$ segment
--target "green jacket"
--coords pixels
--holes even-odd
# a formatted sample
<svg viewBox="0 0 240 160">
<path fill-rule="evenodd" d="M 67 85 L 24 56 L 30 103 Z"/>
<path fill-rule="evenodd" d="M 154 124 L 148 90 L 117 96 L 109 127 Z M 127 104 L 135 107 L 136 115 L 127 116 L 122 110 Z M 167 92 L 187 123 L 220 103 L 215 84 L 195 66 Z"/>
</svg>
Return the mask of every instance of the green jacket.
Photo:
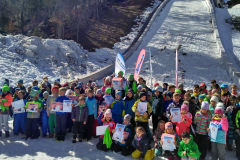
<svg viewBox="0 0 240 160">
<path fill-rule="evenodd" d="M 191 139 L 188 144 L 185 144 L 182 140 L 180 143 L 178 151 L 178 155 L 181 157 L 185 157 L 187 156 L 183 155 L 183 152 L 187 150 L 186 154 L 189 158 L 190 155 L 190 157 L 199 159 L 199 158 L 201 154 L 198 148 L 198 146 L 193 140 L 192 134 L 191 136 L 190 134 Z"/>
<path fill-rule="evenodd" d="M 135 81 L 134 81 L 132 85 L 132 88 L 134 92 L 134 94 L 137 93 L 137 85 Z M 125 94 L 127 94 L 128 90 L 129 89 L 130 89 L 128 85 L 129 84 L 126 84 L 125 89 Z"/>
<path fill-rule="evenodd" d="M 236 115 L 235 121 L 236 119 L 236 126 L 238 130 L 239 128 L 240 124 L 239 126 L 240 122 L 240 110 L 239 110 Z"/>
<path fill-rule="evenodd" d="M 209 105 L 209 110 L 211 111 L 212 117 L 215 113 L 215 111 L 216 105 L 215 107 L 211 105 Z"/>
</svg>

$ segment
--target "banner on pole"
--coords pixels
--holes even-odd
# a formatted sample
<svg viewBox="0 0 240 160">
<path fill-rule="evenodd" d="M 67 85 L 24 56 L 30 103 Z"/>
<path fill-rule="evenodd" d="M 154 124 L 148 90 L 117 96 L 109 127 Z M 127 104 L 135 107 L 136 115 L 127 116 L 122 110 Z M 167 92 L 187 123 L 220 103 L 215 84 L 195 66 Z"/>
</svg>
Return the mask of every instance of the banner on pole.
<svg viewBox="0 0 240 160">
<path fill-rule="evenodd" d="M 143 48 L 139 54 L 136 64 L 134 72 L 134 79 L 137 81 L 141 68 L 146 54 L 145 48 L 144 50 Z"/>
<path fill-rule="evenodd" d="M 121 71 L 124 73 L 125 76 L 125 63 L 123 57 L 121 53 L 118 53 L 116 57 L 115 68 L 115 77 L 119 76 L 118 75 L 118 72 Z"/>
<path fill-rule="evenodd" d="M 178 50 L 176 48 L 176 88 L 178 88 Z"/>
<path fill-rule="evenodd" d="M 150 71 L 151 85 L 151 89 L 153 89 L 152 84 L 152 70 L 151 57 L 151 51 L 149 47 L 149 51 L 150 65 Z"/>
</svg>

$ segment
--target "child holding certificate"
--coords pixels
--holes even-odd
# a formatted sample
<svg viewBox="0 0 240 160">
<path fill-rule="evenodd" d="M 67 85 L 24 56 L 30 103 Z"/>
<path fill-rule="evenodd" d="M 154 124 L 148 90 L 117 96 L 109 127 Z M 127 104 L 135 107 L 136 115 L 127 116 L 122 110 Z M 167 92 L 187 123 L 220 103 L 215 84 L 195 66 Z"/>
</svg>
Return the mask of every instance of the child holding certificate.
<svg viewBox="0 0 240 160">
<path fill-rule="evenodd" d="M 132 157 L 135 159 L 137 159 L 141 157 L 142 158 L 144 158 L 144 160 L 152 160 L 154 157 L 154 149 L 152 150 L 148 140 L 146 132 L 144 128 L 142 127 L 137 127 L 136 130 L 136 134 L 133 141 L 132 142 L 133 147 L 137 149 L 132 153 Z"/>
<path fill-rule="evenodd" d="M 198 149 L 198 145 L 193 141 L 193 136 L 191 135 L 187 132 L 183 132 L 181 136 L 182 137 L 182 141 L 180 143 L 178 151 L 178 155 L 183 159 L 181 160 L 195 160 L 199 159 L 199 158 L 201 154 Z"/>
<path fill-rule="evenodd" d="M 137 100 L 134 104 L 132 108 L 132 109 L 135 114 L 135 118 L 136 126 L 139 127 L 143 127 L 146 132 L 148 129 L 148 117 L 152 112 L 152 108 L 149 103 L 149 102 L 146 101 L 146 91 L 147 90 L 143 89 L 142 90 L 139 94 L 140 99 Z M 146 106 L 144 113 L 138 109 L 140 108 L 141 105 L 141 109 L 143 109 L 145 104 L 146 105 L 145 108 Z"/>
<path fill-rule="evenodd" d="M 103 116 L 103 112 L 100 114 L 97 120 L 98 120 L 99 126 L 104 126 L 108 125 L 109 126 L 110 134 L 111 132 L 111 136 L 112 138 L 112 133 L 116 132 L 115 131 L 114 128 L 115 130 L 115 124 L 112 118 L 112 114 L 110 109 L 107 109 L 104 115 L 104 118 Z M 99 140 L 99 141 L 96 146 L 97 148 L 98 149 L 106 152 L 109 151 L 109 150 L 106 145 L 107 144 L 103 144 L 104 135 L 100 135 Z"/>
<path fill-rule="evenodd" d="M 215 129 L 219 130 L 217 132 L 216 138 L 211 137 L 211 144 L 212 150 L 211 148 L 212 158 L 213 160 L 217 160 L 218 158 L 222 160 L 223 159 L 225 159 L 225 155 L 226 153 L 225 149 L 227 133 L 228 129 L 228 121 L 226 116 L 222 114 L 224 109 L 221 107 L 224 107 L 224 104 L 220 102 L 216 105 L 218 106 L 215 109 L 215 114 L 212 119 L 212 123 L 216 124 L 218 128 Z M 210 129 L 210 128 L 208 128 L 207 130 L 209 133 Z"/>
<path fill-rule="evenodd" d="M 153 138 L 155 143 L 154 148 L 155 146 L 155 154 L 156 156 L 160 156 L 162 153 L 162 146 L 160 145 L 161 137 L 165 130 L 165 122 L 162 120 L 161 119 L 158 123 L 157 129 L 155 130 Z"/>
<path fill-rule="evenodd" d="M 29 109 L 28 106 L 29 105 L 33 104 L 37 104 L 37 108 L 35 108 L 31 110 L 36 110 L 36 112 L 28 112 L 27 116 L 26 133 L 26 139 L 31 138 L 31 139 L 35 139 L 39 137 L 40 136 L 40 132 L 38 128 L 38 123 L 40 120 L 40 115 L 43 105 L 42 101 L 39 98 L 39 91 L 37 90 L 32 89 L 30 94 L 32 98 L 32 101 L 27 102 L 25 108 Z"/>
</svg>

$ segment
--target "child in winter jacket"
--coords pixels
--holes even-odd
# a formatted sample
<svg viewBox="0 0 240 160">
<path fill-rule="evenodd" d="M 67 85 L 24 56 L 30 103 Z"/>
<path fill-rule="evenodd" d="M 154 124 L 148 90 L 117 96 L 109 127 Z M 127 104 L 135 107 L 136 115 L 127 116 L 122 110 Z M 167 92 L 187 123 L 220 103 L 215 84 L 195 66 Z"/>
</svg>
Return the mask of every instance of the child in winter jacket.
<svg viewBox="0 0 240 160">
<path fill-rule="evenodd" d="M 224 106 L 223 103 L 218 103 L 217 107 L 215 109 L 215 114 L 213 118 L 211 123 L 213 123 L 217 125 L 218 126 L 218 130 L 216 139 L 213 139 L 211 136 L 211 146 L 212 160 L 217 160 L 218 158 L 222 160 L 225 159 L 225 153 L 226 155 L 225 147 L 227 139 L 228 123 L 227 117 L 224 114 L 223 116 L 223 111 L 224 109 L 219 106 Z M 208 129 L 208 133 L 210 131 L 209 127 Z"/>
<path fill-rule="evenodd" d="M 104 114 L 104 118 L 103 116 L 103 112 L 99 115 L 98 120 L 99 126 L 103 126 L 108 125 L 109 127 L 110 133 L 112 138 L 112 133 L 115 132 L 115 124 L 112 118 L 112 114 L 110 109 L 107 109 L 105 113 Z M 103 144 L 104 135 L 100 135 L 99 140 L 99 141 L 96 146 L 97 148 L 98 149 L 106 152 L 109 151 L 109 150 L 106 145 L 107 144 Z"/>
<path fill-rule="evenodd" d="M 170 112 L 172 108 L 179 108 L 180 110 L 183 101 L 180 101 L 180 94 L 178 93 L 174 93 L 173 96 L 173 103 L 170 104 L 167 109 L 166 113 L 167 117 L 169 120 L 170 122 L 171 118 L 170 120 L 171 113 L 172 112 Z"/>
<path fill-rule="evenodd" d="M 165 135 L 169 135 L 174 136 L 174 144 L 176 148 L 176 149 L 175 149 L 172 151 L 167 150 L 163 150 L 163 156 L 169 157 L 167 158 L 170 159 L 178 160 L 177 150 L 178 150 L 179 144 L 181 140 L 180 139 L 179 135 L 177 134 L 176 133 L 173 129 L 173 124 L 171 122 L 167 122 L 165 125 L 165 130 L 161 137 L 160 145 L 163 146 L 163 139 Z"/>
<path fill-rule="evenodd" d="M 55 134 L 55 138 L 57 137 L 57 133 L 56 130 L 57 126 L 56 117 L 56 113 L 55 111 L 51 111 L 51 103 L 57 101 L 55 100 L 59 97 L 58 94 L 59 90 L 58 86 L 54 86 L 51 90 L 52 91 L 52 95 L 49 95 L 47 101 L 47 107 L 48 121 L 49 129 L 50 135 L 49 133 L 49 138 L 53 138 L 54 136 L 54 132 Z"/>
<path fill-rule="evenodd" d="M 154 146 L 155 150 L 155 154 L 156 156 L 160 156 L 162 153 L 162 146 L 160 145 L 161 137 L 164 132 L 165 128 L 165 122 L 162 120 L 161 119 L 158 123 L 158 126 L 154 133 L 153 139 L 154 139 L 155 144 Z"/>
<path fill-rule="evenodd" d="M 112 103 L 114 99 L 111 94 L 111 88 L 107 88 L 105 91 L 105 95 L 103 97 L 105 100 L 108 107 L 109 108 L 111 108 Z"/>
<path fill-rule="evenodd" d="M 146 91 L 147 90 L 143 89 L 142 90 L 139 94 L 140 99 L 135 102 L 132 108 L 132 109 L 135 114 L 135 118 L 136 126 L 139 127 L 143 127 L 145 131 L 148 131 L 148 119 L 149 113 L 150 115 L 152 111 L 152 107 L 148 104 L 150 103 L 146 101 Z M 138 109 L 138 106 L 140 102 L 143 103 L 148 103 L 146 104 L 147 106 L 147 111 L 145 111 L 141 116 L 141 114 Z"/>
<path fill-rule="evenodd" d="M 57 141 L 64 141 L 65 139 L 66 131 L 67 117 L 67 113 L 65 112 L 56 112 L 57 129 Z M 67 88 L 63 87 L 59 89 L 60 93 L 60 95 L 56 100 L 55 102 L 59 102 L 63 103 L 65 99 L 66 100 L 70 100 L 69 98 L 65 96 L 66 90 L 66 89 Z"/>
<path fill-rule="evenodd" d="M 43 94 L 43 101 L 42 99 L 43 106 L 41 114 L 42 126 L 42 133 L 44 138 L 48 137 L 47 136 L 47 132 L 51 133 L 50 132 L 49 126 L 48 124 L 48 120 L 49 118 L 47 114 L 47 100 L 49 95 L 48 91 L 45 91 Z"/>
<path fill-rule="evenodd" d="M 157 127 L 158 123 L 159 120 L 163 117 L 164 107 L 164 99 L 162 95 L 162 91 L 163 91 L 162 87 L 159 86 L 155 88 L 155 95 L 153 99 L 152 106 L 152 119 L 153 129 L 153 133 L 154 133 Z"/>
<path fill-rule="evenodd" d="M 97 113 L 98 111 L 97 116 L 98 117 L 100 113 L 99 112 L 99 106 L 102 105 L 106 105 L 106 103 L 104 99 L 102 94 L 102 90 L 101 89 L 97 89 L 96 92 L 96 94 L 94 98 L 96 99 L 97 103 Z M 99 125 L 97 119 L 94 119 L 93 130 L 93 137 L 96 137 L 96 127 Z"/>
<path fill-rule="evenodd" d="M 35 139 L 39 137 L 40 136 L 40 132 L 38 128 L 38 123 L 40 120 L 40 115 L 43 105 L 42 101 L 39 98 L 39 91 L 37 90 L 32 89 L 31 93 L 32 101 L 27 102 L 25 108 L 27 108 L 28 113 L 27 116 L 26 133 L 26 139 L 31 138 L 31 139 Z M 36 112 L 32 112 L 30 111 L 34 109 L 28 109 L 28 105 L 31 105 L 33 103 L 37 104 L 37 107 Z"/>
<path fill-rule="evenodd" d="M 2 94 L 0 102 L 0 109 L 1 107 L 0 112 L 1 112 L 0 117 L 0 138 L 2 134 L 2 124 L 4 120 L 5 132 L 5 137 L 9 137 L 9 128 L 8 124 L 9 114 L 9 106 L 10 108 L 12 101 L 13 103 L 13 99 L 11 93 L 9 92 L 9 88 L 7 84 L 5 84 L 2 89 Z"/>
<path fill-rule="evenodd" d="M 219 101 L 218 97 L 214 96 L 212 96 L 210 100 L 210 104 L 211 103 L 209 107 L 209 110 L 211 111 L 212 117 L 214 114 L 216 106 Z"/>
<path fill-rule="evenodd" d="M 201 154 L 199 151 L 198 146 L 193 140 L 193 136 L 191 135 L 187 132 L 183 132 L 181 136 L 182 137 L 182 141 L 180 143 L 178 151 L 178 155 L 183 158 L 181 159 L 184 160 L 195 160 L 199 159 L 199 158 Z"/>
<path fill-rule="evenodd" d="M 179 136 L 181 139 L 181 134 L 186 131 L 189 132 L 189 128 L 192 122 L 192 117 L 191 113 L 187 112 L 189 111 L 189 108 L 188 103 L 184 103 L 181 107 L 181 120 L 183 121 L 178 122 L 174 122 L 172 123 L 176 125 L 176 132 Z M 171 119 L 172 121 L 172 117 L 171 115 Z"/>
<path fill-rule="evenodd" d="M 83 135 L 85 127 L 87 122 L 88 116 L 88 107 L 86 105 L 85 101 L 85 97 L 79 97 L 78 101 L 80 102 L 74 107 L 72 111 L 71 116 L 73 123 L 73 139 L 72 143 L 76 143 L 77 136 L 78 134 L 78 138 L 79 142 L 82 142 Z"/>
<path fill-rule="evenodd" d="M 124 117 L 124 121 L 123 121 L 125 126 L 124 131 L 126 133 L 128 133 L 128 137 L 121 142 L 117 142 L 117 144 L 114 143 L 113 147 L 112 145 L 112 150 L 116 152 L 122 151 L 122 155 L 125 156 L 129 156 L 127 155 L 133 154 L 131 153 L 135 150 L 134 149 L 131 144 L 132 144 L 133 137 L 134 133 L 134 129 L 130 122 L 131 122 L 131 115 L 127 114 Z"/>
<path fill-rule="evenodd" d="M 25 134 L 26 122 L 26 120 L 27 112 L 25 112 L 25 108 L 21 108 L 19 109 L 14 111 L 14 135 L 18 135 L 19 130 L 21 127 L 21 133 L 24 134 Z M 24 99 L 23 98 L 25 94 L 26 93 L 22 90 L 21 89 L 18 93 L 18 99 L 17 97 L 15 101 L 23 100 L 25 105 L 26 105 L 27 101 L 28 100 Z M 14 107 L 11 108 L 14 110 Z"/>
<path fill-rule="evenodd" d="M 134 91 L 131 89 L 129 89 L 127 93 L 127 95 L 124 100 L 125 102 L 124 111 L 123 111 L 125 116 L 127 114 L 131 115 L 132 119 L 131 117 L 131 122 L 130 122 L 132 125 L 134 129 L 136 125 L 134 120 L 135 118 L 135 114 L 132 110 L 132 108 L 135 102 L 136 102 L 133 96 L 134 96 Z"/>
<path fill-rule="evenodd" d="M 116 99 L 113 102 L 111 106 L 112 117 L 115 123 L 118 124 L 116 123 L 122 124 L 123 117 L 122 119 L 123 115 L 124 117 L 124 113 L 123 111 L 125 107 L 125 102 L 121 99 L 122 93 L 121 91 L 117 91 L 115 97 L 116 95 Z"/>
<path fill-rule="evenodd" d="M 168 119 L 166 115 L 166 111 L 168 107 L 172 102 L 173 104 L 172 93 L 169 91 L 168 90 L 165 94 L 165 98 L 166 100 L 164 102 L 164 111 L 162 120 L 165 120 L 163 121 L 168 122 Z"/>
<path fill-rule="evenodd" d="M 195 129 L 196 135 L 196 143 L 198 144 L 199 150 L 201 153 L 200 159 L 205 159 L 207 153 L 208 145 L 206 145 L 208 142 L 208 134 L 207 129 L 209 126 L 212 116 L 211 117 L 211 112 L 209 110 L 209 105 L 207 101 L 203 101 L 201 105 L 201 110 L 196 113 L 194 122 L 196 126 L 196 131 Z"/>
<path fill-rule="evenodd" d="M 134 95 L 134 99 L 137 100 L 140 98 L 139 95 L 139 94 L 143 88 L 143 86 L 142 85 L 138 85 L 136 94 Z"/>
<path fill-rule="evenodd" d="M 97 102 L 95 98 L 93 96 L 93 90 L 89 89 L 87 93 L 86 102 L 85 102 L 88 108 L 88 118 L 87 122 L 86 131 L 84 135 L 83 136 L 83 140 L 84 138 L 87 142 L 88 141 L 92 138 L 93 132 L 92 128 L 93 130 L 94 119 L 98 118 L 97 117 Z"/>
<path fill-rule="evenodd" d="M 238 93 L 237 94 L 237 89 L 238 89 L 236 85 L 232 85 L 231 88 L 231 93 L 232 91 L 231 95 L 237 97 Z"/>
<path fill-rule="evenodd" d="M 225 113 L 227 117 L 229 125 L 227 135 L 227 147 L 229 151 L 232 151 L 232 148 L 233 140 L 235 140 L 235 144 L 238 145 L 236 139 L 237 141 L 238 133 L 236 131 L 236 120 L 235 122 L 237 112 L 238 112 L 239 109 L 240 111 L 240 108 L 236 105 L 237 99 L 234 95 L 230 96 L 230 104 L 232 104 L 228 107 L 227 108 Z"/>
<path fill-rule="evenodd" d="M 145 129 L 142 127 L 137 127 L 136 130 L 136 134 L 133 141 L 132 142 L 133 147 L 137 149 L 132 153 L 132 157 L 135 159 L 137 159 L 141 157 L 142 158 L 144 158 L 144 160 L 152 160 L 154 157 L 154 149 L 152 150 L 147 137 Z"/>
<path fill-rule="evenodd" d="M 221 90 L 221 99 L 224 104 L 225 108 L 223 109 L 226 109 L 229 105 L 230 107 L 230 103 L 229 99 L 231 95 L 231 94 L 228 90 L 228 85 L 227 84 L 223 84 L 220 86 Z"/>
</svg>

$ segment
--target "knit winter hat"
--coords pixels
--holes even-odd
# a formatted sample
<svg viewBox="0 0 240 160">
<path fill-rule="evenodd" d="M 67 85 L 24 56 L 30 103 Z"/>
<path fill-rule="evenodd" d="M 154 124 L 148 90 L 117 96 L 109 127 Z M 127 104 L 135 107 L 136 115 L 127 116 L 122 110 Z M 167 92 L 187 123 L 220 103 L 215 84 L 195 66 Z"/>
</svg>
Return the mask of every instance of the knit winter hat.
<svg viewBox="0 0 240 160">
<path fill-rule="evenodd" d="M 77 86 L 81 88 L 82 88 L 82 82 L 79 82 Z"/>
<path fill-rule="evenodd" d="M 165 125 L 165 129 L 167 129 L 169 127 L 173 128 L 173 124 L 171 122 L 167 122 Z"/>
<path fill-rule="evenodd" d="M 225 108 L 223 103 L 222 102 L 218 102 L 220 103 L 217 103 L 216 108 L 218 107 L 221 108 Z"/>
<path fill-rule="evenodd" d="M 212 91 L 212 95 L 213 94 L 218 91 L 217 89 L 213 89 Z"/>
<path fill-rule="evenodd" d="M 47 93 L 49 95 L 48 91 L 45 91 L 43 94 L 44 97 Z"/>
<path fill-rule="evenodd" d="M 53 90 L 57 91 L 58 94 L 59 90 L 59 87 L 58 86 L 54 86 L 51 90 L 52 92 Z"/>
<path fill-rule="evenodd" d="M 104 91 L 107 93 L 111 94 L 111 88 L 108 88 Z"/>
<path fill-rule="evenodd" d="M 112 118 L 112 116 L 111 109 L 107 109 L 104 115 L 104 117 L 108 117 Z"/>
<path fill-rule="evenodd" d="M 167 91 L 165 94 L 165 96 L 169 96 L 171 99 L 172 95 L 171 91 Z"/>
<path fill-rule="evenodd" d="M 206 88 L 206 84 L 205 83 L 201 83 L 200 86 L 201 88 L 201 86 L 205 86 Z"/>
<path fill-rule="evenodd" d="M 222 115 L 223 115 L 223 108 L 217 106 L 215 109 L 214 113 L 216 113 L 214 114 L 218 113 Z"/>
<path fill-rule="evenodd" d="M 130 123 L 132 116 L 128 114 L 127 114 L 124 116 L 124 120 L 128 120 Z"/>
<path fill-rule="evenodd" d="M 128 89 L 128 92 L 132 92 L 130 93 L 134 94 L 134 92 L 132 88 Z"/>
<path fill-rule="evenodd" d="M 60 84 L 60 79 L 56 79 L 57 80 L 53 81 L 57 83 Z"/>
<path fill-rule="evenodd" d="M 159 83 L 154 83 L 154 89 L 156 86 L 160 86 Z"/>
<path fill-rule="evenodd" d="M 115 93 L 119 95 L 122 96 L 122 92 L 121 91 L 118 91 Z"/>
<path fill-rule="evenodd" d="M 2 91 L 9 91 L 9 86 L 6 84 L 5 84 L 2 89 Z"/>
<path fill-rule="evenodd" d="M 142 89 L 144 87 L 142 85 L 138 85 L 137 89 Z"/>
<path fill-rule="evenodd" d="M 135 80 L 134 79 L 134 75 L 133 74 L 129 74 L 128 80 L 131 81 Z"/>
<path fill-rule="evenodd" d="M 66 82 L 61 86 L 64 87 L 65 87 L 69 85 L 68 82 Z"/>
<path fill-rule="evenodd" d="M 101 89 L 97 89 L 96 94 L 100 93 L 101 94 L 102 94 L 102 90 Z"/>
<path fill-rule="evenodd" d="M 201 105 L 201 109 L 204 109 L 209 110 L 209 105 L 207 101 L 203 101 Z"/>
<path fill-rule="evenodd" d="M 189 106 L 186 104 L 182 104 L 181 109 L 182 110 L 186 110 L 188 113 L 189 109 Z"/>
<path fill-rule="evenodd" d="M 145 91 L 141 91 L 139 94 L 139 97 L 142 98 L 144 96 L 146 96 L 146 92 Z"/>
<path fill-rule="evenodd" d="M 205 94 L 201 94 L 200 96 L 199 94 L 199 100 L 200 98 L 205 99 L 206 97 L 206 95 Z"/>
<path fill-rule="evenodd" d="M 212 96 L 210 100 L 211 101 L 209 102 L 214 101 L 218 103 L 219 101 L 218 97 L 214 96 Z"/>
<path fill-rule="evenodd" d="M 23 80 L 21 79 L 20 79 L 17 81 L 23 84 Z"/>
<path fill-rule="evenodd" d="M 97 86 L 97 83 L 96 82 L 92 82 L 91 87 Z"/>
<path fill-rule="evenodd" d="M 123 75 L 123 71 L 119 71 L 118 74 L 121 73 L 122 77 Z"/>
<path fill-rule="evenodd" d="M 176 93 L 180 93 L 181 95 L 181 90 L 180 89 L 176 89 L 175 92 Z"/>
<path fill-rule="evenodd" d="M 178 86 L 178 88 L 182 87 L 183 88 L 184 87 L 183 83 L 180 83 Z"/>
<path fill-rule="evenodd" d="M 34 97 L 39 93 L 38 90 L 36 90 L 32 89 L 30 94 L 33 98 Z"/>
</svg>

